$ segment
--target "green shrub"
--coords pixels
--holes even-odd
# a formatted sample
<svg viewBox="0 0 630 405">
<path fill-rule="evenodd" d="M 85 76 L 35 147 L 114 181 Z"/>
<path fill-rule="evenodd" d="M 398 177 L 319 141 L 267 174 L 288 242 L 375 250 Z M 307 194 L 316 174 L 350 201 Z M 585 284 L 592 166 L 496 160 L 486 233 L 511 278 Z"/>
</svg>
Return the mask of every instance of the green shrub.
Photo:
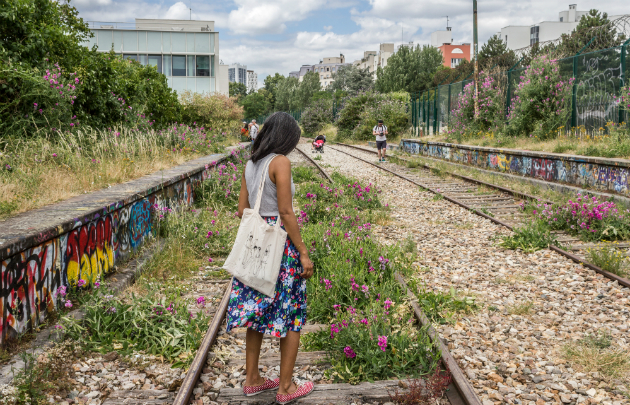
<svg viewBox="0 0 630 405">
<path fill-rule="evenodd" d="M 358 140 L 373 140 L 372 129 L 377 123 L 378 119 L 383 119 L 391 137 L 397 136 L 409 128 L 409 115 L 406 109 L 406 105 L 401 99 L 405 93 L 382 94 L 373 92 L 366 92 L 350 98 L 346 99 L 344 105 L 339 114 L 339 118 L 337 122 L 339 140 L 349 139 Z"/>
<path fill-rule="evenodd" d="M 607 271 L 620 276 L 625 277 L 628 275 L 628 259 L 624 252 L 616 248 L 615 244 L 602 243 L 597 245 L 597 247 L 587 249 L 586 251 L 588 260 L 593 264 Z"/>
<path fill-rule="evenodd" d="M 207 128 L 220 128 L 225 131 L 234 131 L 240 129 L 243 118 L 243 107 L 239 106 L 236 98 L 220 94 L 201 94 L 186 90 L 180 95 L 179 99 L 182 105 L 182 118 L 184 122 L 196 124 Z"/>
<path fill-rule="evenodd" d="M 571 92 L 574 79 L 569 77 L 563 77 L 560 72 L 560 67 L 557 61 L 553 60 L 546 56 L 541 56 L 534 59 L 522 74 L 522 78 L 514 91 L 514 95 L 508 115 L 508 124 L 506 128 L 506 133 L 511 136 L 534 136 L 540 139 L 554 138 L 560 129 L 565 127 L 571 111 Z"/>
<path fill-rule="evenodd" d="M 502 241 L 498 244 L 507 249 L 511 249 L 513 250 L 520 249 L 527 253 L 531 253 L 539 250 L 548 248 L 551 245 L 559 245 L 556 235 L 552 233 L 546 222 L 539 220 L 532 220 L 529 224 L 513 229 L 513 235 L 501 237 Z"/>
<path fill-rule="evenodd" d="M 302 113 L 301 118 L 301 125 L 304 130 L 305 135 L 313 137 L 317 136 L 318 132 L 322 130 L 326 124 L 332 123 L 333 119 L 332 112 L 332 101 L 328 99 L 318 99 L 310 104 Z"/>
</svg>

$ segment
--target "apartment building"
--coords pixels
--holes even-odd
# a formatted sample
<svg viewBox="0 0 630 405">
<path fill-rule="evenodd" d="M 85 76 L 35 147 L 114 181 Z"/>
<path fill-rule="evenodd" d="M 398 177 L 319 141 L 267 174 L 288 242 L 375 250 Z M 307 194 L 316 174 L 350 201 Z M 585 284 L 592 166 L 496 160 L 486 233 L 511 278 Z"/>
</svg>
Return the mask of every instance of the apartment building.
<svg viewBox="0 0 630 405">
<path fill-rule="evenodd" d="M 588 11 L 577 11 L 577 4 L 570 4 L 568 10 L 558 12 L 558 21 L 544 21 L 536 24 L 523 26 L 514 26 L 512 25 L 502 28 L 498 34 L 506 43 L 508 48 L 514 50 L 530 46 L 539 42 L 543 42 L 557 39 L 563 34 L 569 34 L 574 31 L 583 15 L 588 14 Z"/>
<path fill-rule="evenodd" d="M 227 79 L 227 66 L 220 64 L 219 53 L 219 33 L 214 30 L 214 21 L 152 19 L 135 19 L 135 23 L 105 22 L 88 21 L 88 26 L 94 35 L 83 44 L 91 48 L 96 45 L 99 52 L 110 52 L 111 50 L 127 59 L 135 60 L 144 65 L 156 66 L 157 71 L 164 74 L 170 87 L 179 92 L 186 90 L 201 93 L 219 93 L 228 94 L 229 86 Z"/>
<path fill-rule="evenodd" d="M 446 67 L 455 68 L 456 67 L 465 60 L 470 61 L 472 56 L 472 48 L 470 43 L 454 44 L 453 43 L 451 27 L 446 27 L 448 29 L 436 31 L 431 34 L 431 46 L 440 49 L 444 59 L 443 65 Z"/>
<path fill-rule="evenodd" d="M 320 60 L 320 63 L 312 65 L 302 65 L 299 71 L 294 71 L 289 73 L 289 77 L 297 77 L 301 83 L 305 74 L 310 72 L 314 72 L 318 74 L 322 88 L 325 88 L 331 84 L 334 80 L 332 76 L 341 66 L 350 65 L 350 63 L 346 63 L 344 54 L 340 54 L 340 57 L 327 57 Z"/>
<path fill-rule="evenodd" d="M 247 70 L 247 86 L 248 92 L 252 92 L 257 90 L 258 88 L 257 73 L 256 73 L 252 70 Z"/>
<path fill-rule="evenodd" d="M 354 61 L 353 65 L 363 69 L 367 68 L 370 73 L 374 73 L 375 68 L 376 64 L 375 61 L 378 55 L 378 51 L 364 51 L 364 58 Z"/>
<path fill-rule="evenodd" d="M 228 71 L 229 82 L 237 82 L 247 86 L 247 65 L 242 65 L 238 63 L 229 64 Z"/>
</svg>

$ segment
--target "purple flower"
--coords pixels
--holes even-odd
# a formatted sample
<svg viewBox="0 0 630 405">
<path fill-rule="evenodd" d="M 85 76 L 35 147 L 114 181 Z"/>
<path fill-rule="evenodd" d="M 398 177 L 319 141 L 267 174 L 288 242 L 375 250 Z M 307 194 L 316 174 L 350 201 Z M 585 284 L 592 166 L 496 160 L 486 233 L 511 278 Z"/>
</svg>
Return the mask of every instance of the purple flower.
<svg viewBox="0 0 630 405">
<path fill-rule="evenodd" d="M 86 281 L 82 279 L 80 279 L 77 284 L 79 288 L 80 287 L 83 287 L 86 283 Z"/>
<path fill-rule="evenodd" d="M 68 299 L 65 303 L 65 307 L 67 308 L 71 308 L 72 306 L 72 302 L 69 300 Z"/>
<path fill-rule="evenodd" d="M 378 345 L 382 351 L 386 351 L 387 345 L 387 336 L 379 336 L 378 339 Z"/>
<path fill-rule="evenodd" d="M 344 353 L 347 358 L 355 358 L 356 356 L 356 354 L 350 346 L 346 346 L 344 349 Z"/>
</svg>

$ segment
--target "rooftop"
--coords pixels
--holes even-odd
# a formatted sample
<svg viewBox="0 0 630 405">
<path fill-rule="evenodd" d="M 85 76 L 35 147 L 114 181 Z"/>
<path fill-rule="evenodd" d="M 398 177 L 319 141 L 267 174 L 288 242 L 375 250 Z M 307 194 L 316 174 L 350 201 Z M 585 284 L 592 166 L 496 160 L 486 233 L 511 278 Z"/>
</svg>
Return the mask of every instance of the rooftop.
<svg viewBox="0 0 630 405">
<path fill-rule="evenodd" d="M 87 21 L 88 28 L 93 29 L 135 30 L 160 31 L 200 32 L 214 32 L 214 21 L 188 20 L 154 19 L 135 19 L 135 22 L 117 22 L 95 21 Z"/>
</svg>

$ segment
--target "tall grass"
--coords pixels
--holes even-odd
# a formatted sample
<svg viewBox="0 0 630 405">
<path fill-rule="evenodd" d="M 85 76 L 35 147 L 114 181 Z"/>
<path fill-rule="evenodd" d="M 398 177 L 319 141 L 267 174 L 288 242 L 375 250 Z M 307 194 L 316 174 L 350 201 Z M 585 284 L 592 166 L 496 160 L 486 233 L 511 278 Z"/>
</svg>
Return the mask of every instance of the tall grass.
<svg viewBox="0 0 630 405">
<path fill-rule="evenodd" d="M 223 151 L 225 145 L 237 142 L 236 134 L 181 124 L 175 124 L 163 130 L 120 128 L 109 128 L 102 130 L 84 128 L 66 132 L 50 132 L 46 135 L 29 138 L 0 138 L 0 218 L 6 216 L 42 206 L 129 180 L 170 167 L 200 156 Z"/>
</svg>

